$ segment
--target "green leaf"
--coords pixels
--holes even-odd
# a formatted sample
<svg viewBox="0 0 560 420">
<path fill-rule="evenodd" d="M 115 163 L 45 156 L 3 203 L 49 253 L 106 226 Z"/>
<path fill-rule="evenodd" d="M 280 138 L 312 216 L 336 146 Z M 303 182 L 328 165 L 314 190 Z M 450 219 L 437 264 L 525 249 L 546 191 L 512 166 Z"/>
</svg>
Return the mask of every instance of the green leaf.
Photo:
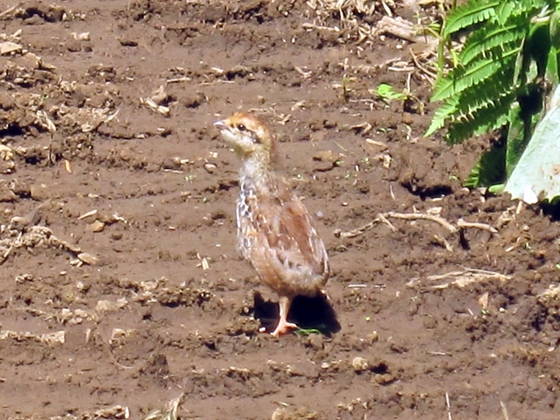
<svg viewBox="0 0 560 420">
<path fill-rule="evenodd" d="M 310 328 L 306 329 L 300 328 L 295 331 L 298 335 L 303 336 L 308 336 L 312 334 L 321 334 L 323 333 L 319 330 L 314 328 Z"/>
<path fill-rule="evenodd" d="M 526 143 L 524 126 L 524 122 L 520 115 L 520 106 L 517 102 L 511 108 L 509 112 L 509 120 L 510 122 L 507 135 L 506 148 L 506 165 L 505 169 L 507 177 L 510 175 L 521 156 L 522 148 Z"/>
<path fill-rule="evenodd" d="M 404 100 L 408 97 L 405 93 L 395 91 L 391 85 L 382 83 L 378 87 L 376 92 L 382 99 L 387 101 L 394 100 Z"/>
<path fill-rule="evenodd" d="M 504 147 L 493 146 L 490 150 L 482 154 L 482 155 L 477 163 L 471 171 L 464 183 L 464 186 L 472 188 L 483 186 L 489 186 L 503 181 L 505 151 Z"/>
</svg>

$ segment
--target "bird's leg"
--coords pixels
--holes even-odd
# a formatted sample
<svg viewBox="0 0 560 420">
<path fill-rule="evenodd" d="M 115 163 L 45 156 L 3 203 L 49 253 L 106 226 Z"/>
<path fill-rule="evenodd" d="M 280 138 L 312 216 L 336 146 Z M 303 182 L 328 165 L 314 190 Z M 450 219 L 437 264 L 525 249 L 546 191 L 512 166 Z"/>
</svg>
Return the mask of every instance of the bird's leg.
<svg viewBox="0 0 560 420">
<path fill-rule="evenodd" d="M 281 296 L 279 300 L 279 307 L 280 317 L 279 322 L 275 330 L 271 334 L 272 336 L 277 337 L 284 334 L 288 333 L 292 329 L 297 329 L 299 328 L 296 324 L 288 322 L 287 319 L 288 314 L 292 299 L 288 297 Z"/>
</svg>

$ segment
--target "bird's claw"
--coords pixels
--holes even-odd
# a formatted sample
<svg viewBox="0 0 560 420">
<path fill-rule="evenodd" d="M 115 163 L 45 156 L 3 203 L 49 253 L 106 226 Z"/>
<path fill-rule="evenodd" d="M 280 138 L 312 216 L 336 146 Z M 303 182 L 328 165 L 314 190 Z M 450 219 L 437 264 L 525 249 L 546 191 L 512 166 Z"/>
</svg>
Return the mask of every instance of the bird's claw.
<svg viewBox="0 0 560 420">
<path fill-rule="evenodd" d="M 285 334 L 289 333 L 291 330 L 295 329 L 299 329 L 299 328 L 296 324 L 281 320 L 276 328 L 271 334 L 274 337 L 278 337 Z"/>
</svg>

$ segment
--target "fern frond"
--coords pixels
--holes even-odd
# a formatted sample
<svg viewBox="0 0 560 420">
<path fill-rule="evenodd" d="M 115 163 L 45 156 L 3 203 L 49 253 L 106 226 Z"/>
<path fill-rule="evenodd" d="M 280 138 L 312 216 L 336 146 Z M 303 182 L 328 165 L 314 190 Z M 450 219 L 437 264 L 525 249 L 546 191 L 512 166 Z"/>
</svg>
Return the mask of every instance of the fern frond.
<svg viewBox="0 0 560 420">
<path fill-rule="evenodd" d="M 434 89 L 434 93 L 431 99 L 433 101 L 439 101 L 444 100 L 452 96 L 457 95 L 469 88 L 478 84 L 487 79 L 497 72 L 502 71 L 505 67 L 513 65 L 520 50 L 520 46 L 504 53 L 500 59 L 483 59 L 473 62 L 471 66 L 467 67 L 458 67 L 454 69 L 450 75 L 438 81 Z"/>
<path fill-rule="evenodd" d="M 457 97 L 448 100 L 438 108 L 435 112 L 430 125 L 425 135 L 426 137 L 431 135 L 445 126 L 447 120 L 451 118 L 453 114 L 457 111 L 458 99 Z"/>
<path fill-rule="evenodd" d="M 446 137 L 446 141 L 451 144 L 457 144 L 474 135 L 497 129 L 508 123 L 507 113 L 510 105 L 513 98 L 513 94 L 508 94 L 487 103 L 486 106 L 479 108 L 467 114 L 462 114 L 456 117 L 450 127 Z"/>
<path fill-rule="evenodd" d="M 460 63 L 466 66 L 478 57 L 483 56 L 489 58 L 494 56 L 498 56 L 504 52 L 516 47 L 521 46 L 528 30 L 528 25 L 525 25 L 517 19 L 513 22 L 505 26 L 492 25 L 493 27 L 487 30 L 482 30 L 476 31 L 473 35 L 469 37 L 459 55 Z"/>
<path fill-rule="evenodd" d="M 496 0 L 492 1 L 478 0 L 470 1 L 465 4 L 454 9 L 447 18 L 445 27 L 442 35 L 446 40 L 455 32 L 465 29 L 496 16 L 496 12 L 494 8 L 500 5 L 500 1 Z"/>
<path fill-rule="evenodd" d="M 508 72 L 501 72 L 497 73 L 492 77 L 482 82 L 481 84 L 464 91 L 462 95 L 452 97 L 447 99 L 435 112 L 430 125 L 425 135 L 428 136 L 448 124 L 452 125 L 463 119 L 468 118 L 490 108 L 495 107 L 496 100 L 501 101 L 503 97 L 507 96 L 511 100 L 515 99 L 515 93 L 511 85 L 511 77 L 513 73 L 513 68 Z"/>
<path fill-rule="evenodd" d="M 510 1 L 503 1 L 500 5 L 496 7 L 496 15 L 497 21 L 501 26 L 505 25 L 508 20 L 515 10 L 514 2 Z"/>
<path fill-rule="evenodd" d="M 479 84 L 465 91 L 461 94 L 456 107 L 457 112 L 461 114 L 474 112 L 480 108 L 484 108 L 487 103 L 507 95 L 510 95 L 517 91 L 516 87 L 512 84 L 514 69 L 510 67 L 501 72 L 497 72 L 491 77 L 485 80 Z"/>
</svg>

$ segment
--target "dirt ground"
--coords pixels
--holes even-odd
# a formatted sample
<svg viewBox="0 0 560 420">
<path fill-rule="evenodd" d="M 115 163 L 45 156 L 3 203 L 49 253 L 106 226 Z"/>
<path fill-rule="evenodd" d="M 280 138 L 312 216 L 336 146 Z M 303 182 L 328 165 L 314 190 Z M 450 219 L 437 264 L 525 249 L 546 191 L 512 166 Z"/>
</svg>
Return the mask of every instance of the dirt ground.
<svg viewBox="0 0 560 420">
<path fill-rule="evenodd" d="M 523 208 L 503 197 L 492 197 L 460 187 L 484 142 L 449 147 L 439 137 L 423 139 L 433 109 L 427 73 L 414 64 L 407 40 L 367 32 L 389 13 L 427 24 L 437 11 L 437 4 L 415 11 L 414 2 L 367 3 L 376 10 L 353 10 L 354 24 L 320 1 L 248 1 L 80 0 L 45 3 L 0 1 L 0 41 L 15 49 L 0 56 L 0 405 L 3 419 L 49 419 L 142 418 L 183 393 L 178 415 L 182 419 L 557 419 L 560 408 L 559 224 L 537 209 Z M 277 295 L 263 287 L 235 249 L 235 211 L 238 159 L 219 138 L 213 122 L 240 109 L 258 114 L 268 123 L 278 139 L 278 168 L 293 184 L 314 216 L 327 246 L 333 272 L 326 289 L 330 300 L 295 300 L 290 319 L 323 333 L 292 334 L 276 339 L 258 329 L 275 323 Z M 415 98 L 385 102 L 374 93 L 379 83 L 389 83 L 398 91 L 409 88 Z"/>
</svg>

